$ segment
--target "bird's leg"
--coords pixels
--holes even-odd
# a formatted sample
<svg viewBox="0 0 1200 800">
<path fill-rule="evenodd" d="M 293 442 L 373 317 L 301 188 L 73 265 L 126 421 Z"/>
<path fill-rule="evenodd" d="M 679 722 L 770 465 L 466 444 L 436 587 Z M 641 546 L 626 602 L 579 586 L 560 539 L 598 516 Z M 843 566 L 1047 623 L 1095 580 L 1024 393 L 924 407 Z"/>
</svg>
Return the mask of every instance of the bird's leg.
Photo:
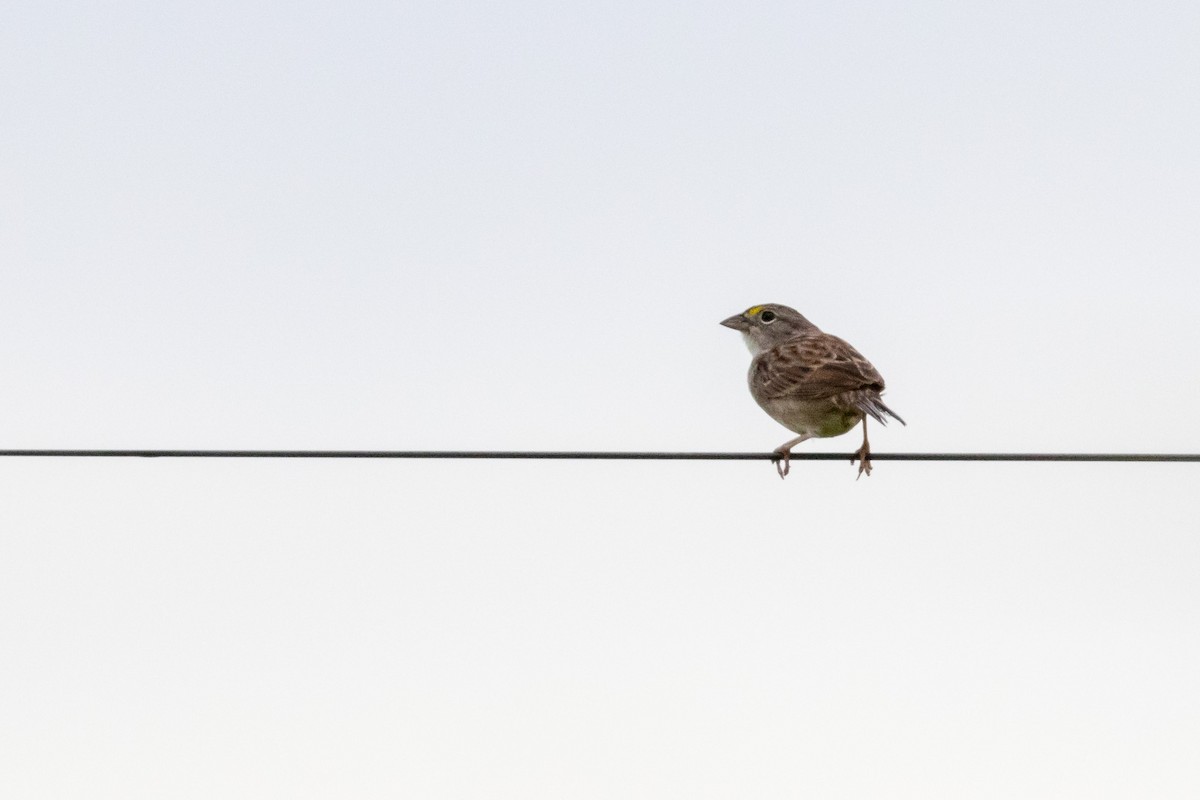
<svg viewBox="0 0 1200 800">
<path fill-rule="evenodd" d="M 792 439 L 775 449 L 774 453 L 775 457 L 773 460 L 776 466 L 778 474 L 782 479 L 786 477 L 790 470 L 790 451 L 792 447 L 806 440 L 812 436 L 811 434 L 804 434 Z"/>
<path fill-rule="evenodd" d="M 870 450 L 867 435 L 867 419 L 864 415 L 862 422 L 863 434 L 863 441 L 862 445 L 852 458 L 852 464 L 857 460 L 859 464 L 858 474 L 856 480 L 861 477 L 864 472 L 869 477 L 872 470 L 870 459 Z"/>
</svg>

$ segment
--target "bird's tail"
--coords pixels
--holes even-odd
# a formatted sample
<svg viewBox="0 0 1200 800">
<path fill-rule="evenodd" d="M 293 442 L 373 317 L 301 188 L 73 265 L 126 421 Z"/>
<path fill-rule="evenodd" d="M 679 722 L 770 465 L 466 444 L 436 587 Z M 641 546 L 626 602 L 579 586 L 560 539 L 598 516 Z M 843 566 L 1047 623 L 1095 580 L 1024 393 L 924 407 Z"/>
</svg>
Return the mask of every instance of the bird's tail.
<svg viewBox="0 0 1200 800">
<path fill-rule="evenodd" d="M 886 405 L 877 394 L 871 393 L 861 398 L 859 408 L 882 424 L 887 425 L 887 415 L 892 417 L 902 424 L 906 426 L 906 422 Z"/>
</svg>

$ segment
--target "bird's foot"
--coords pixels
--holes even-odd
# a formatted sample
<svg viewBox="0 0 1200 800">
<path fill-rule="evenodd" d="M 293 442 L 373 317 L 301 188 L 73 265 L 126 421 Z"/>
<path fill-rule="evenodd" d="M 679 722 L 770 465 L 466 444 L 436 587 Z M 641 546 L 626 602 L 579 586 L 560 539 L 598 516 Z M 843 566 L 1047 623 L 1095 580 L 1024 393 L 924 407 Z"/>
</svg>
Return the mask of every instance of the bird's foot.
<svg viewBox="0 0 1200 800">
<path fill-rule="evenodd" d="M 872 471 L 872 467 L 870 459 L 870 450 L 868 444 L 864 443 L 852 457 L 851 463 L 859 462 L 859 466 L 856 480 L 860 478 L 864 473 L 869 477 Z"/>
<path fill-rule="evenodd" d="M 781 448 L 774 451 L 774 456 L 773 460 L 780 478 L 785 479 L 790 470 L 790 449 L 785 449 Z"/>
</svg>

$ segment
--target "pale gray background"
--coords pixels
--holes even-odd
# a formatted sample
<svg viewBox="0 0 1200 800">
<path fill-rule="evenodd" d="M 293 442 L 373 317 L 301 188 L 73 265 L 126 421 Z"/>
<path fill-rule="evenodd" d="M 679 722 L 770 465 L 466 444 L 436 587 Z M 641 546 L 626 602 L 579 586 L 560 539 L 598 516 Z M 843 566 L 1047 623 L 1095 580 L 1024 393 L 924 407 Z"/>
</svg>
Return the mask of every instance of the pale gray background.
<svg viewBox="0 0 1200 800">
<path fill-rule="evenodd" d="M 433 448 L 768 450 L 790 436 L 755 408 L 745 389 L 746 349 L 718 320 L 758 302 L 785 302 L 856 344 L 889 379 L 888 401 L 910 424 L 874 431 L 876 450 L 1199 451 L 1200 5 L 1184 2 L 644 3 L 59 3 L 7 2 L 0 14 L 0 447 Z M 1196 797 L 1200 792 L 1200 470 L 1194 465 L 880 464 L 858 483 L 848 463 L 799 463 L 784 483 L 767 463 L 471 463 L 2 460 L 0 479 L 0 794 L 6 797 L 821 798 Z M 856 435 L 803 448 L 852 451 Z"/>
</svg>

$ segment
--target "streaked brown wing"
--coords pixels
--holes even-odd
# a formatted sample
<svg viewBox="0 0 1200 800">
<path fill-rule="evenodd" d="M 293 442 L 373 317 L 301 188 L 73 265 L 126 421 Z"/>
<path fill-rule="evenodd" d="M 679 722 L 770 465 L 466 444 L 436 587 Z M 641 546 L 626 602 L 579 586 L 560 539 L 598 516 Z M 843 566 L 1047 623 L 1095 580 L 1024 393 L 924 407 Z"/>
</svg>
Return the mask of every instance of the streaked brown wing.
<svg viewBox="0 0 1200 800">
<path fill-rule="evenodd" d="M 752 379 L 764 399 L 792 398 L 802 400 L 820 400 L 850 391 L 872 389 L 882 393 L 884 386 L 883 378 L 868 360 L 848 343 L 838 337 L 823 333 L 814 333 L 788 341 L 765 353 L 755 364 Z"/>
</svg>

